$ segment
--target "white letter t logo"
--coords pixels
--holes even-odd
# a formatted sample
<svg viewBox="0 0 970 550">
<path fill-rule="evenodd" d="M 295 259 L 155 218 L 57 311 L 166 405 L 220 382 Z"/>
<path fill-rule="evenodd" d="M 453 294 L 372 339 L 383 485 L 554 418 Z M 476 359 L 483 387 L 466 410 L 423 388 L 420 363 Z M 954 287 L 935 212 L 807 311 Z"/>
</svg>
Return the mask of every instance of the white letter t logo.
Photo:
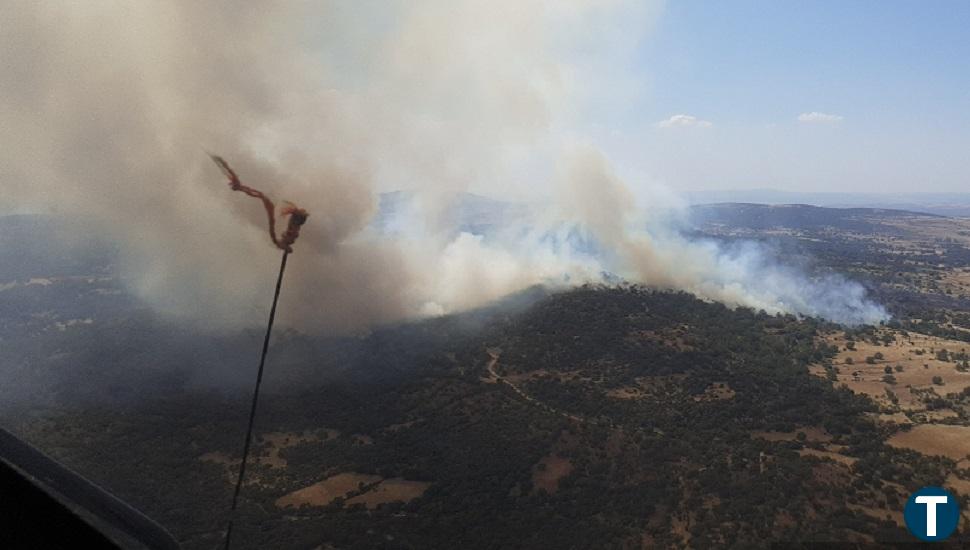
<svg viewBox="0 0 970 550">
<path fill-rule="evenodd" d="M 915 503 L 927 505 L 926 514 L 927 526 L 926 535 L 929 537 L 934 537 L 937 535 L 936 526 L 937 522 L 936 505 L 939 504 L 944 504 L 948 501 L 946 496 L 917 496 L 915 499 Z"/>
</svg>

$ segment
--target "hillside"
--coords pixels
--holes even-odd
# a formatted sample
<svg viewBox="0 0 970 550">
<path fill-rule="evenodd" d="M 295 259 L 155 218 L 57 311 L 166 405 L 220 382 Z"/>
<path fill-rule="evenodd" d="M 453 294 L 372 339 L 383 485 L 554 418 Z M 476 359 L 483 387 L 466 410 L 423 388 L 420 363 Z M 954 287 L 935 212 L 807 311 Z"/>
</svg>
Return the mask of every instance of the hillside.
<svg viewBox="0 0 970 550">
<path fill-rule="evenodd" d="M 970 492 L 970 390 L 970 311 L 967 295 L 969 229 L 962 220 L 891 211 L 719 205 L 688 235 L 721 241 L 756 240 L 815 271 L 841 273 L 862 281 L 895 315 L 885 326 L 852 328 L 706 303 L 686 294 L 658 292 L 633 286 L 585 287 L 555 294 L 537 287 L 478 311 L 381 327 L 345 338 L 280 331 L 273 340 L 256 432 L 258 461 L 243 494 L 239 542 L 251 547 L 416 548 L 525 548 L 758 547 L 771 542 L 909 540 L 899 514 L 905 497 L 917 487 L 942 484 L 965 498 Z M 2 218 L 4 257 L 12 259 L 0 287 L 1 423 L 162 522 L 189 548 L 211 548 L 220 542 L 242 438 L 259 331 L 209 331 L 158 315 L 127 291 L 110 246 L 74 247 L 70 228 L 49 219 Z M 47 240 L 58 253 L 35 258 L 21 254 L 25 236 Z"/>
<path fill-rule="evenodd" d="M 685 193 L 690 203 L 700 205 L 725 202 L 771 204 L 807 204 L 830 208 L 872 208 L 900 210 L 957 217 L 970 217 L 970 193 L 948 193 L 917 191 L 908 193 L 858 192 L 847 191 L 843 192 L 784 191 L 773 189 L 737 189 L 724 191 L 698 191 Z"/>
<path fill-rule="evenodd" d="M 809 373 L 808 365 L 829 363 L 834 351 L 815 336 L 824 325 L 701 302 L 685 294 L 656 293 L 635 288 L 588 288 L 550 296 L 524 312 L 492 324 L 480 338 L 457 347 L 444 345 L 413 361 L 406 377 L 325 384 L 299 392 L 276 393 L 265 400 L 259 423 L 261 461 L 246 491 L 241 538 L 253 548 L 331 543 L 337 547 L 437 548 L 542 547 L 632 547 L 689 543 L 693 548 L 734 543 L 747 548 L 772 540 L 890 540 L 905 537 L 894 519 L 905 496 L 919 486 L 942 483 L 954 466 L 951 459 L 925 457 L 884 444 L 894 430 L 871 420 L 874 404 Z M 217 539 L 230 489 L 230 465 L 238 450 L 244 399 L 189 392 L 124 407 L 65 411 L 40 422 L 20 426 L 26 436 L 167 524 L 191 548 L 209 548 Z M 299 501 L 318 504 L 294 509 Z"/>
</svg>

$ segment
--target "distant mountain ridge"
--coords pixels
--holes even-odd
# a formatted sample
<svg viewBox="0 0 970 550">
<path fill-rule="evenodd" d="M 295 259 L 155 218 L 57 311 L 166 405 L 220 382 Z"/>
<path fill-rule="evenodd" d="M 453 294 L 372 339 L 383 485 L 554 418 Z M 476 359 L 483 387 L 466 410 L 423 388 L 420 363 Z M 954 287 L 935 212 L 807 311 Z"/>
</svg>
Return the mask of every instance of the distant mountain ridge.
<svg viewBox="0 0 970 550">
<path fill-rule="evenodd" d="M 845 230 L 862 231 L 872 230 L 871 218 L 890 218 L 917 217 L 946 218 L 947 214 L 902 208 L 852 206 L 848 207 L 836 207 L 799 203 L 772 203 L 723 201 L 703 204 L 693 204 L 688 208 L 687 217 L 690 225 L 716 223 L 752 229 L 764 229 L 772 227 L 785 227 L 799 229 L 832 226 Z M 514 224 L 531 225 L 530 212 L 533 205 L 496 199 L 469 193 L 459 193 L 445 199 L 442 219 L 457 230 L 477 234 L 487 234 L 494 228 Z M 383 232 L 407 231 L 397 223 L 406 215 L 415 194 L 400 191 L 380 194 L 379 211 L 371 225 Z"/>
<path fill-rule="evenodd" d="M 767 189 L 726 190 L 703 190 L 683 193 L 691 205 L 718 203 L 801 204 L 833 208 L 848 208 L 859 207 L 913 211 L 957 217 L 970 217 L 970 193 L 868 193 L 838 192 L 797 192 Z"/>
<path fill-rule="evenodd" d="M 875 208 L 833 208 L 802 204 L 792 204 L 770 205 L 750 203 L 717 203 L 691 206 L 690 212 L 691 221 L 696 225 L 717 224 L 731 227 L 761 230 L 779 227 L 795 229 L 816 229 L 829 226 L 848 231 L 873 231 L 875 219 L 884 220 L 919 217 L 926 218 L 946 219 L 943 215 L 895 209 Z"/>
</svg>

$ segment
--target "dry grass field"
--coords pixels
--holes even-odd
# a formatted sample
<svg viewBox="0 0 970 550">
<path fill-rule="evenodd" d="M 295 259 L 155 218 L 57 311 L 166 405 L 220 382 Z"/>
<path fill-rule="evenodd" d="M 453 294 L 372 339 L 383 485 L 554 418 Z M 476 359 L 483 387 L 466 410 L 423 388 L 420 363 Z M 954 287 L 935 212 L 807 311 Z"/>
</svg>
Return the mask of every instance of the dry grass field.
<svg viewBox="0 0 970 550">
<path fill-rule="evenodd" d="M 364 504 L 367 509 L 375 509 L 381 504 L 393 502 L 408 502 L 423 495 L 431 484 L 426 482 L 406 480 L 401 478 L 392 478 L 384 480 L 364 493 L 353 497 L 347 500 L 346 505 Z"/>
<path fill-rule="evenodd" d="M 299 507 L 303 505 L 318 506 L 325 506 L 340 497 L 344 497 L 353 492 L 360 490 L 361 486 L 371 485 L 383 481 L 380 476 L 349 472 L 335 475 L 309 486 L 290 493 L 278 499 L 275 504 L 280 508 L 291 507 Z"/>
<path fill-rule="evenodd" d="M 879 222 L 883 225 L 899 228 L 913 235 L 912 240 L 923 246 L 932 246 L 941 241 L 949 240 L 970 247 L 970 219 L 966 218 L 948 217 L 909 216 L 892 219 L 880 219 Z"/>
<path fill-rule="evenodd" d="M 375 509 L 381 504 L 393 502 L 408 502 L 423 495 L 431 484 L 427 482 L 406 480 L 402 478 L 393 478 L 385 479 L 379 476 L 350 472 L 345 472 L 333 476 L 309 486 L 290 493 L 276 500 L 276 507 L 325 506 L 339 498 L 347 498 L 346 505 L 362 504 L 369 509 Z"/>
<path fill-rule="evenodd" d="M 957 294 L 964 295 L 970 295 L 970 268 L 957 269 L 949 270 L 944 274 L 941 282 L 944 289 Z"/>
<path fill-rule="evenodd" d="M 970 427 L 966 426 L 939 424 L 922 424 L 914 426 L 909 430 L 897 432 L 887 442 L 894 447 L 911 449 L 927 455 L 939 455 L 948 457 L 958 462 L 967 459 L 970 454 Z"/>
<path fill-rule="evenodd" d="M 927 408 L 930 400 L 961 392 L 970 385 L 970 373 L 957 369 L 963 362 L 952 357 L 966 352 L 970 344 L 912 332 L 884 329 L 877 330 L 876 337 L 882 344 L 859 340 L 848 340 L 843 332 L 826 335 L 826 342 L 839 348 L 833 363 L 838 370 L 836 385 L 844 385 L 854 392 L 866 395 L 876 402 L 883 411 L 873 416 L 878 421 L 898 427 L 898 431 L 888 438 L 887 443 L 896 448 L 913 450 L 928 456 L 941 456 L 954 460 L 957 468 L 947 476 L 944 486 L 962 495 L 970 495 L 970 480 L 962 477 L 960 469 L 970 467 L 970 426 L 961 425 L 960 414 L 951 408 Z M 804 456 L 827 457 L 850 468 L 856 460 L 835 452 L 826 445 L 823 450 L 806 448 L 799 452 Z M 887 517 L 902 526 L 898 510 L 873 509 L 860 510 L 874 517 Z M 826 376 L 825 369 L 816 366 L 810 369 L 815 375 Z M 964 512 L 965 517 L 970 518 L 970 512 Z"/>
<path fill-rule="evenodd" d="M 941 350 L 946 350 L 947 356 L 967 352 L 970 347 L 966 342 L 944 339 L 917 333 L 880 329 L 877 336 L 893 338 L 887 345 L 875 344 L 869 341 L 847 341 L 843 332 L 831 334 L 826 337 L 827 342 L 838 347 L 839 351 L 833 362 L 838 371 L 836 384 L 843 384 L 856 393 L 865 394 L 878 403 L 889 413 L 900 411 L 905 413 L 926 412 L 925 397 L 933 394 L 944 396 L 950 393 L 958 393 L 970 386 L 970 372 L 960 372 L 957 368 L 959 364 L 951 359 L 943 360 L 938 355 Z M 953 416 L 953 411 L 934 411 L 929 415 L 933 420 Z M 824 370 L 815 366 L 811 372 L 824 376 Z M 898 402 L 893 402 L 893 394 Z M 887 416 L 883 420 L 893 420 Z"/>
</svg>

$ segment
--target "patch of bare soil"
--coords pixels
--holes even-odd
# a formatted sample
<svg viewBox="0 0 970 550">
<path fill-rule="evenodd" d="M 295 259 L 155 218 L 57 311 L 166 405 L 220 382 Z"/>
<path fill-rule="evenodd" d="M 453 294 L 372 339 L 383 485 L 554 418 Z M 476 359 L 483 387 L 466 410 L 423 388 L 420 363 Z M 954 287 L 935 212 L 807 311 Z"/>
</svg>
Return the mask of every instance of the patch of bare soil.
<svg viewBox="0 0 970 550">
<path fill-rule="evenodd" d="M 533 469 L 533 473 L 532 480 L 535 490 L 543 489 L 547 492 L 551 494 L 555 493 L 558 489 L 560 480 L 571 473 L 574 467 L 572 463 L 568 459 L 555 454 L 551 454 L 543 458 Z"/>
</svg>

